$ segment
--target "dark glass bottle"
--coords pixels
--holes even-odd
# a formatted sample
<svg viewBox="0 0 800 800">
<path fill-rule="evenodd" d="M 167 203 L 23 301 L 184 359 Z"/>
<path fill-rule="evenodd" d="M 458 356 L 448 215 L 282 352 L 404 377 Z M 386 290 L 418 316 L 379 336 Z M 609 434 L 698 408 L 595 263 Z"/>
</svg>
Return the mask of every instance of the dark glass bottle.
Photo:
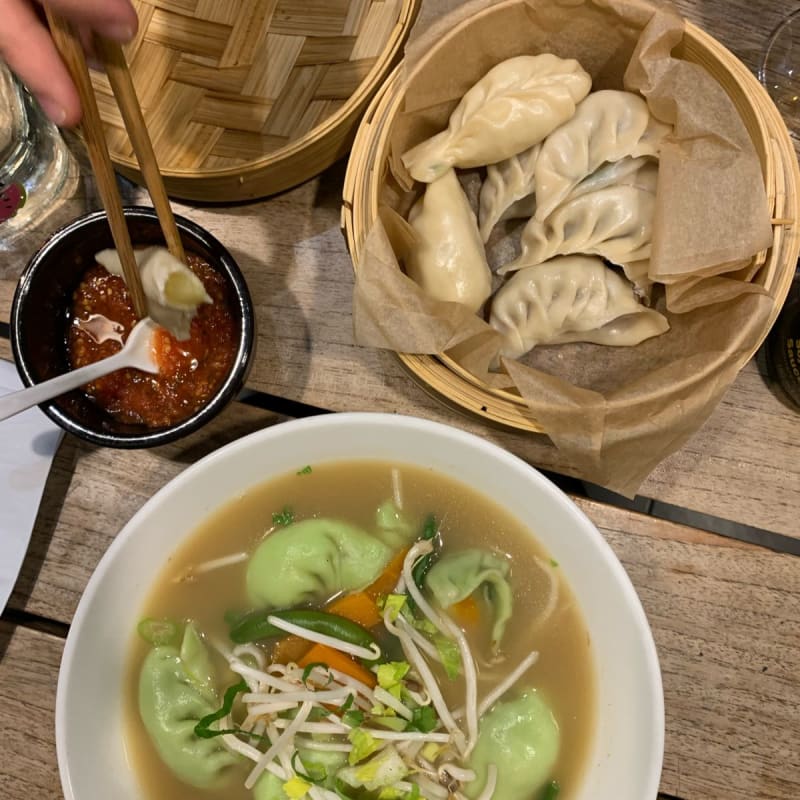
<svg viewBox="0 0 800 800">
<path fill-rule="evenodd" d="M 768 337 L 766 345 L 766 358 L 770 376 L 779 386 L 786 398 L 800 411 L 800 268 L 798 268 L 784 306 Z"/>
</svg>

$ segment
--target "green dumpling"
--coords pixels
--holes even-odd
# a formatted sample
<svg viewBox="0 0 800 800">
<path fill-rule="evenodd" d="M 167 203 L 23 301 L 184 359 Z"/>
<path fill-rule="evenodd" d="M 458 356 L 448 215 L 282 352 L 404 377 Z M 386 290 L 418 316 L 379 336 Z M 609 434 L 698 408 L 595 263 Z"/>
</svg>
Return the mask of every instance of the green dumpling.
<svg viewBox="0 0 800 800">
<path fill-rule="evenodd" d="M 393 500 L 389 499 L 380 505 L 376 513 L 376 536 L 394 551 L 397 551 L 413 542 L 419 534 L 418 528 L 403 512 L 399 511 Z"/>
<path fill-rule="evenodd" d="M 432 566 L 425 580 L 426 586 L 440 607 L 446 609 L 468 597 L 480 587 L 484 587 L 487 600 L 494 612 L 494 622 L 492 632 L 492 648 L 497 649 L 504 633 L 507 622 L 511 616 L 513 604 L 511 588 L 508 579 L 510 568 L 509 561 L 487 550 L 472 548 L 444 555 Z"/>
<path fill-rule="evenodd" d="M 465 787 L 464 793 L 472 799 L 480 794 L 486 782 L 488 764 L 494 764 L 497 769 L 497 783 L 494 796 L 503 800 L 531 800 L 550 778 L 558 755 L 560 743 L 560 730 L 550 708 L 535 689 L 530 689 L 515 700 L 497 703 L 480 721 L 478 742 L 470 757 L 468 766 L 476 772 L 476 779 Z"/>
<path fill-rule="evenodd" d="M 238 758 L 227 750 L 217 738 L 203 739 L 195 735 L 194 728 L 199 720 L 217 710 L 219 704 L 216 693 L 213 670 L 207 650 L 191 622 L 186 628 L 180 650 L 168 645 L 154 647 L 145 659 L 141 669 L 139 681 L 139 712 L 146 729 L 162 760 L 179 779 L 195 787 L 202 788 L 213 786 L 221 779 L 227 768 L 236 763 Z"/>
<path fill-rule="evenodd" d="M 325 600 L 337 593 L 361 590 L 374 581 L 391 558 L 392 551 L 386 544 L 359 528 L 339 520 L 320 518 L 303 520 L 271 533 L 258 546 L 249 561 L 246 573 L 246 585 L 250 601 L 259 608 L 286 608 Z"/>
</svg>

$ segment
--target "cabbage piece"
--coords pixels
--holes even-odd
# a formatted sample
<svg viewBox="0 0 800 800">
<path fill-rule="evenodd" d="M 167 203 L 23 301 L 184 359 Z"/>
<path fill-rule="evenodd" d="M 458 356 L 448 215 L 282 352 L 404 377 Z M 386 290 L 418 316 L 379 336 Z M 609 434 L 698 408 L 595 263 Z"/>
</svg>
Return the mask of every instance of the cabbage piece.
<svg viewBox="0 0 800 800">
<path fill-rule="evenodd" d="M 326 518 L 304 520 L 291 524 L 268 535 L 251 556 L 246 570 L 246 585 L 250 601 L 259 608 L 284 608 L 323 601 L 340 592 L 351 592 L 363 589 L 376 579 L 390 559 L 393 552 L 385 544 L 361 529 L 342 521 Z"/>
<path fill-rule="evenodd" d="M 363 788 L 369 791 L 373 791 L 390 786 L 406 777 L 409 773 L 408 768 L 399 753 L 393 745 L 388 745 L 368 761 L 352 766 L 345 767 L 338 771 L 337 777 L 346 784 L 355 788 Z"/>
<path fill-rule="evenodd" d="M 431 567 L 426 579 L 426 585 L 440 607 L 446 609 L 468 597 L 480 587 L 484 587 L 485 596 L 494 613 L 494 622 L 492 632 L 492 649 L 497 650 L 513 607 L 512 593 L 508 578 L 511 566 L 507 560 L 489 551 L 478 549 L 469 549 L 444 555 Z"/>
<path fill-rule="evenodd" d="M 530 800 L 550 778 L 559 752 L 560 736 L 558 725 L 548 705 L 535 689 L 530 689 L 515 700 L 497 703 L 481 720 L 478 741 L 467 766 L 476 772 L 476 779 L 465 786 L 464 793 L 470 798 L 477 798 L 484 788 L 489 763 L 497 767 L 497 782 L 494 797 L 504 800 Z"/>
<path fill-rule="evenodd" d="M 314 777 L 314 780 L 320 780 L 325 787 L 332 790 L 335 784 L 336 773 L 346 762 L 348 754 L 335 751 L 314 751 L 303 748 L 298 748 L 301 764 L 296 765 L 305 769 L 305 774 Z M 254 800 L 291 800 L 285 788 L 285 782 L 269 772 L 263 772 L 253 788 Z"/>
<path fill-rule="evenodd" d="M 161 759 L 180 780 L 197 788 L 209 788 L 221 781 L 228 767 L 238 762 L 238 757 L 226 750 L 218 738 L 205 739 L 197 737 L 193 730 L 200 719 L 216 711 L 219 706 L 213 671 L 207 650 L 194 626 L 191 622 L 186 628 L 180 649 L 167 645 L 154 647 L 143 662 L 139 679 L 139 712 L 145 727 Z"/>
</svg>

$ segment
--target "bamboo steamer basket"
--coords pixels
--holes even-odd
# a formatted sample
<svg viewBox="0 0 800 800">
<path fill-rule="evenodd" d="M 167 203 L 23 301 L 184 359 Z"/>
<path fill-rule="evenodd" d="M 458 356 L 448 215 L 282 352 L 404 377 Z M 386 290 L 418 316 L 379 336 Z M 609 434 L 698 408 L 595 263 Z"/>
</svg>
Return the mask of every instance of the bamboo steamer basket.
<svg viewBox="0 0 800 800">
<path fill-rule="evenodd" d="M 347 154 L 360 118 L 370 100 L 399 58 L 421 0 L 132 0 L 139 17 L 139 32 L 124 50 L 169 195 L 197 201 L 241 201 L 276 193 L 307 180 Z M 141 174 L 106 75 L 93 72 L 93 82 L 112 159 L 117 170 L 130 179 L 141 183 Z"/>
<path fill-rule="evenodd" d="M 759 81 L 730 51 L 701 29 L 687 22 L 682 45 L 673 52 L 676 56 L 704 67 L 727 92 L 749 132 L 761 164 L 767 197 L 773 220 L 773 239 L 770 248 L 754 256 L 754 266 L 760 267 L 753 280 L 764 287 L 774 300 L 772 314 L 750 356 L 755 354 L 778 315 L 791 285 L 800 248 L 800 231 L 797 219 L 800 171 L 792 142 L 780 113 Z M 341 224 L 356 272 L 366 237 L 378 216 L 379 199 L 383 181 L 388 169 L 389 142 L 392 123 L 402 106 L 404 84 L 402 62 L 391 74 L 368 108 L 354 142 L 344 186 Z M 426 355 L 398 353 L 400 361 L 413 378 L 431 395 L 451 407 L 497 425 L 534 433 L 547 433 L 533 416 L 524 400 L 516 392 L 490 387 L 463 368 L 446 354 Z M 497 5 L 483 10 L 470 20 L 470 25 L 482 14 L 494 12 Z M 457 35 L 456 27 L 449 35 Z"/>
</svg>

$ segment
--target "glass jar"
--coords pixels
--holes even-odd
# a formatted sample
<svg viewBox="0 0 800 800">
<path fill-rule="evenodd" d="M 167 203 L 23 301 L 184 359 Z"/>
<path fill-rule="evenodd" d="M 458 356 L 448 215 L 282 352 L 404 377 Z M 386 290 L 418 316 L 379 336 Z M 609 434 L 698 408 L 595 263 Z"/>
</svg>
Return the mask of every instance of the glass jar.
<svg viewBox="0 0 800 800">
<path fill-rule="evenodd" d="M 40 225 L 53 211 L 60 199 L 71 196 L 74 192 L 78 169 L 58 129 L 44 114 L 35 100 L 13 75 L 4 62 L 0 59 L 0 252 L 12 249 L 16 238 L 32 227 Z"/>
</svg>

